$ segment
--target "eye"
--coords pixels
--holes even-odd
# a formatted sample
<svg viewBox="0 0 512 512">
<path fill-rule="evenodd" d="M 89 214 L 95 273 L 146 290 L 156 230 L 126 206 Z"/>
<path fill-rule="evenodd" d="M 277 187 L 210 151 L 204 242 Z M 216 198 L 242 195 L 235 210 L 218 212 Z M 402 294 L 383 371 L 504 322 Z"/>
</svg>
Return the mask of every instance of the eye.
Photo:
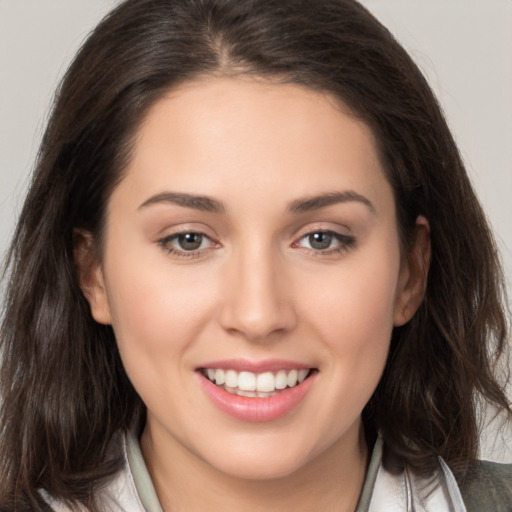
<svg viewBox="0 0 512 512">
<path fill-rule="evenodd" d="M 184 233 L 175 236 L 174 241 L 177 246 L 182 250 L 187 251 L 193 251 L 201 249 L 204 243 L 207 239 L 207 237 L 200 233 Z"/>
<path fill-rule="evenodd" d="M 330 248 L 333 241 L 336 241 L 332 233 L 326 232 L 319 232 L 310 234 L 305 237 L 310 248 L 317 250 L 324 250 Z"/>
<path fill-rule="evenodd" d="M 199 255 L 201 251 L 213 247 L 215 244 L 208 236 L 203 233 L 197 232 L 183 232 L 168 236 L 158 241 L 158 244 L 170 254 L 174 254 L 183 257 Z"/>
<path fill-rule="evenodd" d="M 354 237 L 330 231 L 315 231 L 307 234 L 301 237 L 294 245 L 298 247 L 302 247 L 308 249 L 321 253 L 328 254 L 340 252 L 349 248 L 355 243 Z"/>
</svg>

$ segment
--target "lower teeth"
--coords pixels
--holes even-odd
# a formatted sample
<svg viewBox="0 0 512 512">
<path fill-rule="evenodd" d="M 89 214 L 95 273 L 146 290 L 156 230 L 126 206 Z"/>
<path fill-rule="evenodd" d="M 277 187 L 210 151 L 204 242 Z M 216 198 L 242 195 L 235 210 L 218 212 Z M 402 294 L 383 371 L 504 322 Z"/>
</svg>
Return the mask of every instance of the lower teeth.
<svg viewBox="0 0 512 512">
<path fill-rule="evenodd" d="M 264 398 L 274 396 L 278 394 L 276 391 L 272 392 L 248 391 L 242 390 L 238 388 L 233 388 L 224 385 L 220 386 L 217 386 L 232 394 L 237 394 L 235 395 L 254 398 Z"/>
</svg>

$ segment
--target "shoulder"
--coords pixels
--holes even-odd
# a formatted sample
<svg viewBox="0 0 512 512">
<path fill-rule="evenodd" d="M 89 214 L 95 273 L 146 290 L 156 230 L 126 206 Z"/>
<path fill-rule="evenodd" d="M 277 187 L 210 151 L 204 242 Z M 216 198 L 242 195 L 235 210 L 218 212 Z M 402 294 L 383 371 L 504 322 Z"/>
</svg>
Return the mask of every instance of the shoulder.
<svg viewBox="0 0 512 512">
<path fill-rule="evenodd" d="M 485 461 L 477 461 L 470 470 L 464 481 L 460 486 L 460 490 L 468 512 L 479 512 L 483 511 L 504 512 L 508 512 L 512 510 L 512 464 L 507 464 Z"/>
</svg>

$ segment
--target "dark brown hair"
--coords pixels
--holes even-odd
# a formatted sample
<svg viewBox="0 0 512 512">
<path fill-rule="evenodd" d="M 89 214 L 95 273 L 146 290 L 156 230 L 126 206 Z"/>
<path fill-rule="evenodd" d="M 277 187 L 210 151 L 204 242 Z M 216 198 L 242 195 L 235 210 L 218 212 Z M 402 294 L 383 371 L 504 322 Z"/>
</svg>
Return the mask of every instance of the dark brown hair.
<svg viewBox="0 0 512 512">
<path fill-rule="evenodd" d="M 493 372 L 496 361 L 505 349 L 507 330 L 503 284 L 494 241 L 441 111 L 422 74 L 391 34 L 356 1 L 346 0 L 126 0 L 107 16 L 88 38 L 69 69 L 57 94 L 31 183 L 8 256 L 6 297 L 1 334 L 2 367 L 1 371 L 0 506 L 14 511 L 39 507 L 39 488 L 71 504 L 80 503 L 95 511 L 94 490 L 120 468 L 119 434 L 144 417 L 144 406 L 124 373 L 112 329 L 94 322 L 79 286 L 73 256 L 74 232 L 84 228 L 100 239 L 106 204 L 130 156 L 133 137 L 147 109 L 170 88 L 199 76 L 247 75 L 300 84 L 337 96 L 371 127 L 377 139 L 385 170 L 395 194 L 402 245 L 407 248 L 418 215 L 425 215 L 431 226 L 432 258 L 425 300 L 411 322 L 394 330 L 385 373 L 363 414 L 367 432 L 380 431 L 388 446 L 419 472 L 429 473 L 441 455 L 461 480 L 476 456 L 478 437 L 476 405 L 478 396 L 504 410 L 508 401 Z"/>
</svg>

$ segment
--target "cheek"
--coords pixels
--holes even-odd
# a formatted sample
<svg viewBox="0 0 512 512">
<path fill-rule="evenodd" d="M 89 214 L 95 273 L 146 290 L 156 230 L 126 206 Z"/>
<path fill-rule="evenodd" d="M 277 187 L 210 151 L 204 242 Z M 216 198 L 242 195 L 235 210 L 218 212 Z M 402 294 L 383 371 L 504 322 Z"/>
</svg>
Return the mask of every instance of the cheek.
<svg viewBox="0 0 512 512">
<path fill-rule="evenodd" d="M 139 249 L 136 243 L 121 245 L 112 243 L 109 259 L 105 263 L 107 280 L 106 284 L 112 319 L 112 323 L 122 359 L 129 373 L 131 368 L 140 373 L 146 368 L 150 375 L 155 372 L 155 367 L 163 367 L 165 361 L 183 361 L 181 354 L 185 353 L 188 346 L 198 335 L 212 316 L 215 281 L 206 279 L 200 272 L 191 272 L 188 265 L 177 266 L 170 264 L 165 253 L 150 247 L 143 247 Z"/>
<path fill-rule="evenodd" d="M 314 311 L 314 315 L 319 319 L 325 319 L 326 328 L 332 327 L 331 332 L 338 332 L 340 340 L 345 340 L 348 344 L 352 339 L 354 348 L 370 344 L 375 340 L 386 338 L 391 331 L 393 323 L 393 317 L 399 270 L 399 255 L 397 250 L 388 253 L 381 251 L 366 251 L 363 255 L 346 260 L 346 264 L 341 264 L 335 275 L 331 275 L 319 294 L 311 298 L 308 305 Z"/>
<path fill-rule="evenodd" d="M 399 268 L 399 255 L 397 251 L 382 252 L 382 247 L 379 252 L 369 251 L 365 257 L 358 258 L 340 268 L 337 278 L 328 286 L 324 286 L 324 293 L 309 302 L 309 314 L 320 335 L 325 347 L 331 353 L 331 362 L 330 371 L 336 381 L 340 393 L 350 391 L 348 396 L 342 396 L 343 401 L 347 400 L 356 408 L 361 409 L 370 397 L 378 383 L 386 362 L 393 326 L 395 297 Z"/>
<path fill-rule="evenodd" d="M 194 397 L 193 390 L 183 384 L 191 382 L 185 378 L 194 367 L 195 361 L 191 360 L 192 348 L 201 335 L 212 315 L 213 283 L 195 277 L 189 272 L 177 273 L 150 265 L 145 268 L 138 268 L 135 262 L 126 266 L 130 274 L 125 273 L 122 264 L 110 273 L 111 279 L 109 286 L 112 291 L 110 298 L 112 313 L 112 322 L 121 358 L 128 376 L 143 401 L 150 410 L 159 411 L 169 406 L 169 393 L 180 389 L 177 403 L 192 403 Z"/>
</svg>

